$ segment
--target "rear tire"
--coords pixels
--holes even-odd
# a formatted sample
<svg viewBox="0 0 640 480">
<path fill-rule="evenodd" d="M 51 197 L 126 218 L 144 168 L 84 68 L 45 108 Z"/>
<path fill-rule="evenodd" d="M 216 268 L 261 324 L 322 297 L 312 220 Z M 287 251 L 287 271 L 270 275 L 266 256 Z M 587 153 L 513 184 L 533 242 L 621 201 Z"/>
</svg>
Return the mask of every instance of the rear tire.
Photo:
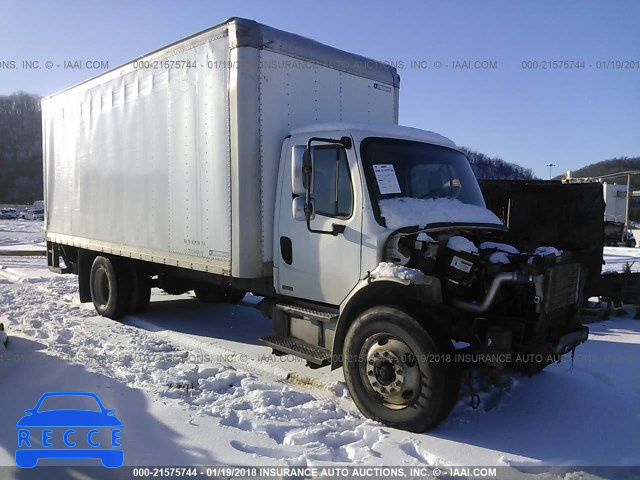
<svg viewBox="0 0 640 480">
<path fill-rule="evenodd" d="M 122 318 L 130 304 L 131 287 L 130 274 L 127 267 L 122 262 L 115 258 L 102 256 L 97 256 L 94 260 L 91 268 L 90 279 L 90 285 L 91 299 L 98 314 L 116 320 Z"/>
<path fill-rule="evenodd" d="M 388 426 L 414 432 L 422 432 L 438 425 L 448 414 L 455 404 L 459 394 L 460 372 L 454 361 L 455 352 L 449 340 L 430 333 L 412 317 L 397 307 L 379 306 L 363 312 L 351 325 L 345 338 L 343 353 L 343 364 L 345 379 L 353 400 L 362 413 L 367 417 L 384 423 Z"/>
</svg>

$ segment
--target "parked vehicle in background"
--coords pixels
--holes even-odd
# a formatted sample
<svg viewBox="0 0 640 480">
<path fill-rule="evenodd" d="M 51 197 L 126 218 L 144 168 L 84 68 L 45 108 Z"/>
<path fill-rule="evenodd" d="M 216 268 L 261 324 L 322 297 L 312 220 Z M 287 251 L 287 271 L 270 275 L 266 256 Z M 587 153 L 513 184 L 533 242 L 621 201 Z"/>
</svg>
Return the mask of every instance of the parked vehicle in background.
<svg viewBox="0 0 640 480">
<path fill-rule="evenodd" d="M 618 246 L 619 243 L 623 241 L 625 226 L 623 222 L 605 221 L 604 224 L 604 238 L 606 246 Z"/>
<path fill-rule="evenodd" d="M 32 220 L 44 220 L 44 206 L 45 204 L 43 199 L 38 201 L 34 202 L 34 204 L 27 207 L 19 214 L 19 218 L 23 219 Z"/>
<path fill-rule="evenodd" d="M 622 246 L 631 248 L 635 247 L 637 242 L 631 229 L 626 226 L 623 222 L 605 221 L 604 224 L 604 233 L 605 245 L 610 246 Z"/>
<path fill-rule="evenodd" d="M 623 233 L 622 244 L 627 247 L 632 248 L 636 247 L 637 243 L 637 242 L 633 233 L 631 229 L 626 226 L 625 227 Z"/>
<path fill-rule="evenodd" d="M 44 220 L 44 210 L 42 209 L 31 209 L 33 210 L 29 210 L 25 217 L 26 220 Z"/>
<path fill-rule="evenodd" d="M 0 219 L 18 219 L 20 215 L 20 214 L 16 208 L 4 208 L 0 210 Z"/>
<path fill-rule="evenodd" d="M 579 320 L 581 266 L 570 255 L 543 244 L 530 251 L 501 241 L 508 228 L 487 207 L 468 160 L 452 141 L 436 133 L 398 126 L 399 77 L 395 68 L 245 19 L 235 18 L 42 100 L 48 265 L 53 272 L 79 274 L 80 302 L 92 301 L 98 314 L 115 319 L 147 309 L 152 285 L 176 295 L 192 290 L 202 302 L 240 302 L 247 291 L 264 297 L 260 310 L 273 320 L 273 334 L 260 340 L 276 352 L 297 355 L 314 367 L 343 367 L 350 394 L 364 415 L 398 428 L 421 432 L 438 424 L 456 404 L 463 368 L 479 366 L 535 373 L 585 341 L 589 333 Z M 153 69 L 154 64 L 194 66 L 178 70 Z M 465 350 L 455 350 L 452 341 L 466 342 Z"/>
</svg>

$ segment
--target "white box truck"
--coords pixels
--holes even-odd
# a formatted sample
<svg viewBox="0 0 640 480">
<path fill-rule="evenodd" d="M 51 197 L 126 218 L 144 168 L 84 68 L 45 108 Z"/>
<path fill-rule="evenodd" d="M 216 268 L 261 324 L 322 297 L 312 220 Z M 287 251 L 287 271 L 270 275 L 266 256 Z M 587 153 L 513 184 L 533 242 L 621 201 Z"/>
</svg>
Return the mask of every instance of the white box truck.
<svg viewBox="0 0 640 480">
<path fill-rule="evenodd" d="M 273 320 L 273 335 L 261 340 L 276 352 L 299 355 L 314 366 L 342 367 L 354 402 L 366 416 L 406 430 L 423 431 L 436 425 L 447 415 L 457 399 L 461 372 L 471 366 L 537 371 L 585 340 L 588 332 L 578 321 L 580 265 L 561 252 L 518 253 L 516 247 L 498 242 L 507 227 L 487 209 L 467 159 L 451 140 L 434 133 L 398 126 L 399 76 L 393 67 L 244 19 L 232 19 L 42 100 L 48 264 L 53 271 L 78 274 L 80 301 L 93 303 L 98 313 L 114 319 L 146 310 L 152 286 L 176 295 L 192 290 L 202 302 L 239 302 L 247 291 L 264 297 L 261 310 Z"/>
</svg>

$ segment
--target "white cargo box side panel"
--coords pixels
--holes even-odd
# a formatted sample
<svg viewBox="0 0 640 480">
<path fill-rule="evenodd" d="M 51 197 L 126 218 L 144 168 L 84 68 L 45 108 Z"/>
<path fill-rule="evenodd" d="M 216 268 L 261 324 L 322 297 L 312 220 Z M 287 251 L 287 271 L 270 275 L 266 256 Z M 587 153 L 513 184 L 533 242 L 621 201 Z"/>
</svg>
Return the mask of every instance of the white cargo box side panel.
<svg viewBox="0 0 640 480">
<path fill-rule="evenodd" d="M 96 79 L 47 99 L 43 103 L 48 238 L 81 245 L 118 247 L 124 254 L 153 256 L 154 260 L 189 266 L 189 259 L 199 264 L 198 268 L 227 273 L 231 265 L 230 168 L 228 110 L 228 75 L 226 70 L 213 68 L 135 69 L 129 65 L 109 77 Z M 228 60 L 228 41 L 226 36 L 186 46 L 183 50 L 158 53 L 154 59 L 187 60 L 203 65 Z"/>
<path fill-rule="evenodd" d="M 275 205 L 276 188 L 278 165 L 283 139 L 295 128 L 321 122 L 347 121 L 397 124 L 397 92 L 390 75 L 387 83 L 313 63 L 268 50 L 260 50 L 260 128 L 262 204 L 266 206 Z M 262 246 L 263 262 L 271 261 L 273 254 L 273 208 L 263 208 L 262 227 Z"/>
</svg>

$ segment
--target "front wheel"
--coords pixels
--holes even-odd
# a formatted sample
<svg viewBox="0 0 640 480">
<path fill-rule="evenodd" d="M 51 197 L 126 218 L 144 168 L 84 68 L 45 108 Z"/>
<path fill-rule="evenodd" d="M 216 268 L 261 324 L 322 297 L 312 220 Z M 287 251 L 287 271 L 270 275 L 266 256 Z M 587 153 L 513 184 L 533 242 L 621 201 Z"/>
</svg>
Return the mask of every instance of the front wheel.
<svg viewBox="0 0 640 480">
<path fill-rule="evenodd" d="M 389 426 L 414 432 L 422 432 L 434 427 L 446 417 L 455 404 L 459 394 L 460 373 L 455 364 L 454 351 L 450 341 L 428 333 L 413 317 L 396 307 L 378 306 L 365 311 L 352 324 L 345 338 L 343 353 L 343 365 L 346 382 L 352 397 L 360 411 L 367 417 L 384 423 Z"/>
</svg>

